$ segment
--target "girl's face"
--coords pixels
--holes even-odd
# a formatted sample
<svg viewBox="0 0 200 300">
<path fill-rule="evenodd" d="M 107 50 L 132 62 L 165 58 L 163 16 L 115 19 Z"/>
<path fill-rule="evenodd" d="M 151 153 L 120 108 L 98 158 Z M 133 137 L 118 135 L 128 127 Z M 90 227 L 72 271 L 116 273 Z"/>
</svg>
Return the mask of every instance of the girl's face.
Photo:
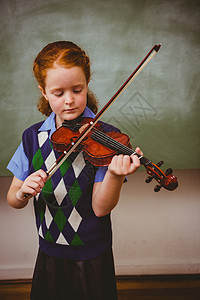
<svg viewBox="0 0 200 300">
<path fill-rule="evenodd" d="M 56 128 L 60 127 L 65 120 L 72 120 L 80 116 L 83 112 L 85 108 L 87 101 L 87 95 L 88 87 L 85 75 L 81 67 L 75 67 L 67 68 L 60 66 L 56 66 L 56 67 L 48 70 L 46 77 L 46 85 L 44 90 L 39 86 L 41 90 L 43 95 L 49 103 L 51 108 L 56 115 Z"/>
</svg>

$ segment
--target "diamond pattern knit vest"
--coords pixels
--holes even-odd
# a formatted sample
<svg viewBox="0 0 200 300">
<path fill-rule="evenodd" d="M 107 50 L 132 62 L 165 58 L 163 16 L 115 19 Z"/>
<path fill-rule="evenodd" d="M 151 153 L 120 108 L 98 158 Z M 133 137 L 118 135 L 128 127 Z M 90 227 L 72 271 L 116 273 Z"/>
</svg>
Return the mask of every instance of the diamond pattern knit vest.
<svg viewBox="0 0 200 300">
<path fill-rule="evenodd" d="M 81 238 L 77 232 L 82 220 L 82 217 L 76 208 L 76 206 L 82 194 L 81 187 L 78 180 L 80 174 L 86 165 L 82 153 L 79 153 L 72 162 L 69 157 L 61 166 L 54 176 L 48 180 L 39 196 L 36 199 L 35 208 L 36 206 L 36 214 L 38 231 L 40 236 L 47 241 L 65 245 L 82 245 L 84 244 Z M 35 171 L 40 169 L 44 164 L 47 170 L 56 160 L 56 156 L 49 139 L 47 132 L 40 132 L 38 135 L 39 148 L 33 158 L 32 163 Z M 68 236 L 63 232 L 64 228 L 69 232 Z"/>
</svg>

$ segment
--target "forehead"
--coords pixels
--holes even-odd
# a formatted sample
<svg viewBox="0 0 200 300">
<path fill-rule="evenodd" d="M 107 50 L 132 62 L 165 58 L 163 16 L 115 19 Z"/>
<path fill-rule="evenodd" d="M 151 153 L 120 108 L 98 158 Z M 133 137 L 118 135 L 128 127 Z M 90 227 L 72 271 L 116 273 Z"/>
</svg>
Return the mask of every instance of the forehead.
<svg viewBox="0 0 200 300">
<path fill-rule="evenodd" d="M 46 87 L 58 86 L 67 85 L 67 86 L 74 85 L 85 84 L 86 82 L 86 78 L 84 73 L 81 67 L 71 67 L 67 68 L 62 66 L 55 66 L 55 67 L 48 70 L 46 74 L 46 78 L 45 83 L 46 81 Z"/>
</svg>

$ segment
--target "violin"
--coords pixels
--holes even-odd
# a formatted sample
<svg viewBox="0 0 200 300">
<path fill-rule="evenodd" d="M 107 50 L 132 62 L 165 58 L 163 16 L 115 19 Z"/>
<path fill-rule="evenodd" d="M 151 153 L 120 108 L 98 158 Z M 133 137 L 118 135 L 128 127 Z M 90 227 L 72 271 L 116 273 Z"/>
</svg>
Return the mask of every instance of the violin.
<svg viewBox="0 0 200 300">
<path fill-rule="evenodd" d="M 110 163 L 114 155 L 122 154 L 131 156 L 132 154 L 137 155 L 140 160 L 141 164 L 144 165 L 149 176 L 147 177 L 146 182 L 149 183 L 154 179 L 160 184 L 155 186 L 154 191 L 157 192 L 163 187 L 167 190 L 171 191 L 177 188 L 178 184 L 177 179 L 172 173 L 172 168 L 168 169 L 165 173 L 159 168 L 163 163 L 163 161 L 155 164 L 151 161 L 143 156 L 138 154 L 132 150 L 130 143 L 130 139 L 128 135 L 113 131 L 105 133 L 102 129 L 102 122 L 99 121 L 86 136 L 80 143 L 78 147 L 72 151 L 83 152 L 85 159 L 89 160 L 89 162 L 96 166 L 108 166 Z M 71 128 L 68 122 L 64 122 L 61 127 L 56 130 L 51 136 L 51 140 L 54 149 L 60 152 L 65 152 L 67 153 L 71 146 L 71 145 L 75 144 L 81 132 L 87 128 L 92 121 L 93 123 L 93 118 L 85 118 L 79 123 L 75 123 Z"/>
</svg>

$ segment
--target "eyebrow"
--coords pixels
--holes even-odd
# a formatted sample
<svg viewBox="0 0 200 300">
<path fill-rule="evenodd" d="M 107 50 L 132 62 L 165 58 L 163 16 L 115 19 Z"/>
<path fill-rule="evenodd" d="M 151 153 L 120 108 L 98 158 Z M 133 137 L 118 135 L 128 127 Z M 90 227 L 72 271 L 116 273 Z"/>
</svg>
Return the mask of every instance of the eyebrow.
<svg viewBox="0 0 200 300">
<path fill-rule="evenodd" d="M 60 91 L 64 89 L 62 88 L 54 88 L 49 91 L 51 92 Z"/>
<path fill-rule="evenodd" d="M 82 87 L 86 84 L 83 83 L 78 83 L 80 84 L 77 84 L 71 87 L 73 90 L 75 88 Z M 57 87 L 53 88 L 50 90 L 52 92 L 62 90 L 64 89 L 61 87 L 55 88 Z"/>
</svg>

